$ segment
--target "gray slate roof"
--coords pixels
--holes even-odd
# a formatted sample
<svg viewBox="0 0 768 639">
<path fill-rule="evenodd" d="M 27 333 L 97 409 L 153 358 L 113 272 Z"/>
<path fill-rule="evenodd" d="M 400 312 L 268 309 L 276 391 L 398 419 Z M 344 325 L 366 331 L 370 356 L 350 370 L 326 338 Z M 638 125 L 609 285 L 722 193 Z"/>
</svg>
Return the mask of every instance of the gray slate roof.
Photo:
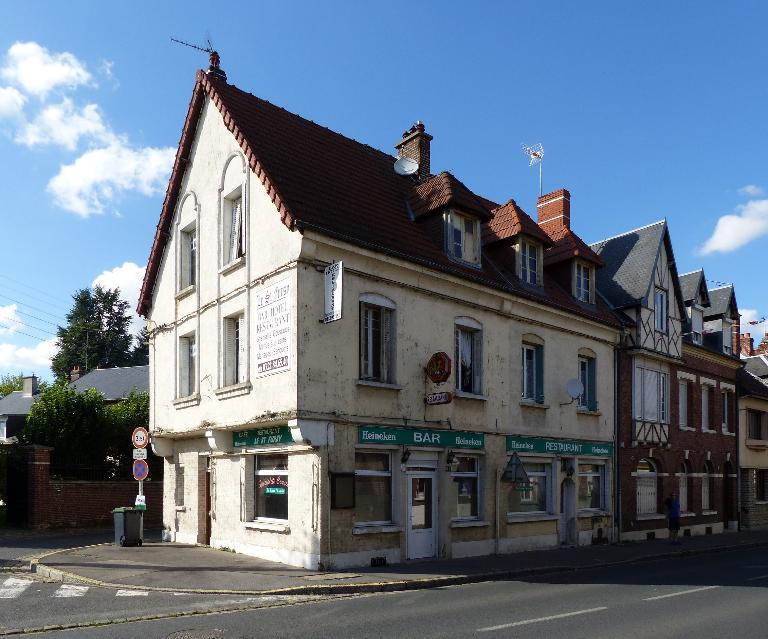
<svg viewBox="0 0 768 639">
<path fill-rule="evenodd" d="M 746 396 L 759 397 L 768 400 L 768 384 L 755 375 L 744 369 L 737 370 L 737 383 L 739 396 Z"/>
<path fill-rule="evenodd" d="M 705 312 L 705 318 L 716 316 L 726 315 L 730 316 L 730 311 L 729 306 L 734 295 L 733 285 L 729 285 L 717 288 L 710 289 L 710 306 Z"/>
<path fill-rule="evenodd" d="M 24 395 L 23 391 L 13 391 L 0 400 L 0 415 L 28 415 L 34 402 L 38 399 L 40 395 Z"/>
<path fill-rule="evenodd" d="M 702 285 L 707 292 L 703 269 L 699 269 L 690 273 L 683 274 L 679 277 L 683 299 L 685 303 L 693 302 Z M 708 305 L 708 297 L 704 297 L 702 303 L 703 307 Z"/>
<path fill-rule="evenodd" d="M 117 400 L 127 397 L 132 391 L 139 392 L 147 392 L 149 385 L 149 365 L 142 366 L 102 369 L 92 370 L 68 386 L 80 392 L 93 388 L 102 394 L 106 400 Z"/>
<path fill-rule="evenodd" d="M 761 378 L 768 378 L 768 356 L 762 355 L 758 355 L 745 358 L 745 369 L 752 374 Z"/>
</svg>

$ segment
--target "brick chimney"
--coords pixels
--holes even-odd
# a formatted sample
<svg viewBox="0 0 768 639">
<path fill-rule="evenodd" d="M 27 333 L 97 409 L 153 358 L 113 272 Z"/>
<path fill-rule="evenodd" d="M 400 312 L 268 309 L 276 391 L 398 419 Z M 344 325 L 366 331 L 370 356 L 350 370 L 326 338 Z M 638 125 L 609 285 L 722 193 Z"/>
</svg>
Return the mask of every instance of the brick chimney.
<svg viewBox="0 0 768 639">
<path fill-rule="evenodd" d="M 560 189 L 544 195 L 539 196 L 537 205 L 538 215 L 538 224 L 546 233 L 551 234 L 557 233 L 563 229 L 570 229 L 570 192 L 565 189 Z"/>
<path fill-rule="evenodd" d="M 74 382 L 78 380 L 81 376 L 81 370 L 79 366 L 74 366 L 70 374 L 70 382 Z"/>
<path fill-rule="evenodd" d="M 38 394 L 38 381 L 36 376 L 32 375 L 23 377 L 23 396 L 32 396 Z"/>
<path fill-rule="evenodd" d="M 426 133 L 424 124 L 418 120 L 410 129 L 404 132 L 402 138 L 395 146 L 400 156 L 410 158 L 418 162 L 419 168 L 417 174 L 420 182 L 430 176 L 430 143 L 433 138 L 430 134 Z"/>
<path fill-rule="evenodd" d="M 768 354 L 768 333 L 766 333 L 758 346 L 754 351 L 754 355 L 763 355 Z"/>
<path fill-rule="evenodd" d="M 754 339 L 750 333 L 746 333 L 741 336 L 740 343 L 740 353 L 742 356 L 749 357 L 754 355 Z"/>
</svg>

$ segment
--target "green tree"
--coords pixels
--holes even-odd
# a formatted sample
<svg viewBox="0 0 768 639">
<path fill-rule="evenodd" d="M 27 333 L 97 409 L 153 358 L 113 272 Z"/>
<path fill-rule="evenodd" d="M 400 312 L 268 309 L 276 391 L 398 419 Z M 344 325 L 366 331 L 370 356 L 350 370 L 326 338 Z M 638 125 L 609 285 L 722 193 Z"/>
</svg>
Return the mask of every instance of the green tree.
<svg viewBox="0 0 768 639">
<path fill-rule="evenodd" d="M 23 373 L 17 374 L 7 374 L 0 376 L 0 398 L 5 396 L 14 391 L 19 391 L 23 389 Z"/>
<path fill-rule="evenodd" d="M 129 460 L 132 454 L 131 435 L 134 429 L 138 427 L 148 427 L 149 419 L 149 395 L 145 392 L 138 393 L 132 392 L 128 397 L 116 403 L 107 406 L 107 419 L 109 427 L 108 453 L 110 457 L 123 463 Z"/>
<path fill-rule="evenodd" d="M 67 327 L 58 327 L 58 351 L 52 361 L 52 369 L 58 382 L 68 382 L 71 370 L 78 365 L 84 374 L 97 367 L 106 368 L 132 365 L 134 356 L 132 347 L 134 339 L 130 332 L 131 319 L 128 313 L 129 304 L 120 298 L 120 289 L 107 289 L 97 286 L 92 289 L 81 289 L 73 296 L 74 304 L 67 316 Z"/>
<path fill-rule="evenodd" d="M 149 334 L 148 329 L 145 325 L 135 338 L 134 345 L 131 350 L 131 356 L 132 366 L 149 365 Z"/>
</svg>

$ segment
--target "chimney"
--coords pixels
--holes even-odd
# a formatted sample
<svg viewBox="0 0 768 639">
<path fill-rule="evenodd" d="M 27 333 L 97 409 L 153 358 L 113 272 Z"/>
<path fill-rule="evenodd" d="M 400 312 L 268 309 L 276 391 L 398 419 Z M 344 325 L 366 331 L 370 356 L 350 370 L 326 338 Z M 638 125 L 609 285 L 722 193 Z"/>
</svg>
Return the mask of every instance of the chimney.
<svg viewBox="0 0 768 639">
<path fill-rule="evenodd" d="M 38 394 L 38 381 L 36 376 L 32 375 L 23 377 L 23 396 L 32 396 Z"/>
<path fill-rule="evenodd" d="M 538 215 L 538 225 L 548 234 L 553 234 L 565 229 L 570 229 L 570 194 L 568 190 L 564 189 L 560 189 L 539 197 L 537 205 Z"/>
<path fill-rule="evenodd" d="M 81 376 L 81 370 L 79 366 L 74 366 L 70 374 L 70 382 L 74 382 L 78 380 Z"/>
<path fill-rule="evenodd" d="M 398 151 L 400 157 L 407 157 L 413 159 L 418 163 L 419 167 L 417 174 L 420 182 L 430 176 L 430 143 L 433 137 L 425 132 L 425 126 L 421 121 L 417 121 L 411 128 L 403 133 L 403 138 L 394 146 Z"/>
<path fill-rule="evenodd" d="M 740 342 L 740 354 L 745 357 L 749 357 L 754 355 L 754 340 L 750 333 L 746 333 L 741 336 Z"/>
<path fill-rule="evenodd" d="M 220 67 L 220 57 L 218 51 L 209 51 L 209 67 L 206 73 L 208 75 L 214 76 L 226 82 L 227 78 L 226 72 Z"/>
<path fill-rule="evenodd" d="M 754 355 L 763 355 L 768 354 L 768 333 L 766 333 L 758 346 L 754 351 Z"/>
</svg>

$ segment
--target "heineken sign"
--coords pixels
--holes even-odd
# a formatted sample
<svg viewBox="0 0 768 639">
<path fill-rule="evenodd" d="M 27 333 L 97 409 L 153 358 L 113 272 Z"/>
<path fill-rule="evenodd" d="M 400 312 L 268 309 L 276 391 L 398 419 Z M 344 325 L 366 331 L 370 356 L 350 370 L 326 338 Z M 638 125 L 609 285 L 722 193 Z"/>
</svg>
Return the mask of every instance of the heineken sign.
<svg viewBox="0 0 768 639">
<path fill-rule="evenodd" d="M 471 432 L 407 428 L 394 428 L 370 426 L 359 426 L 358 431 L 358 444 L 387 444 L 475 449 L 484 449 L 484 434 Z"/>
<path fill-rule="evenodd" d="M 545 453 L 576 456 L 592 456 L 609 457 L 613 455 L 613 445 L 609 443 L 590 441 L 518 437 L 514 436 L 506 436 L 506 451 L 521 453 Z"/>
<path fill-rule="evenodd" d="M 277 427 L 234 432 L 233 435 L 233 447 L 245 447 L 264 446 L 284 444 L 291 444 L 294 443 L 289 426 L 281 426 Z"/>
</svg>

